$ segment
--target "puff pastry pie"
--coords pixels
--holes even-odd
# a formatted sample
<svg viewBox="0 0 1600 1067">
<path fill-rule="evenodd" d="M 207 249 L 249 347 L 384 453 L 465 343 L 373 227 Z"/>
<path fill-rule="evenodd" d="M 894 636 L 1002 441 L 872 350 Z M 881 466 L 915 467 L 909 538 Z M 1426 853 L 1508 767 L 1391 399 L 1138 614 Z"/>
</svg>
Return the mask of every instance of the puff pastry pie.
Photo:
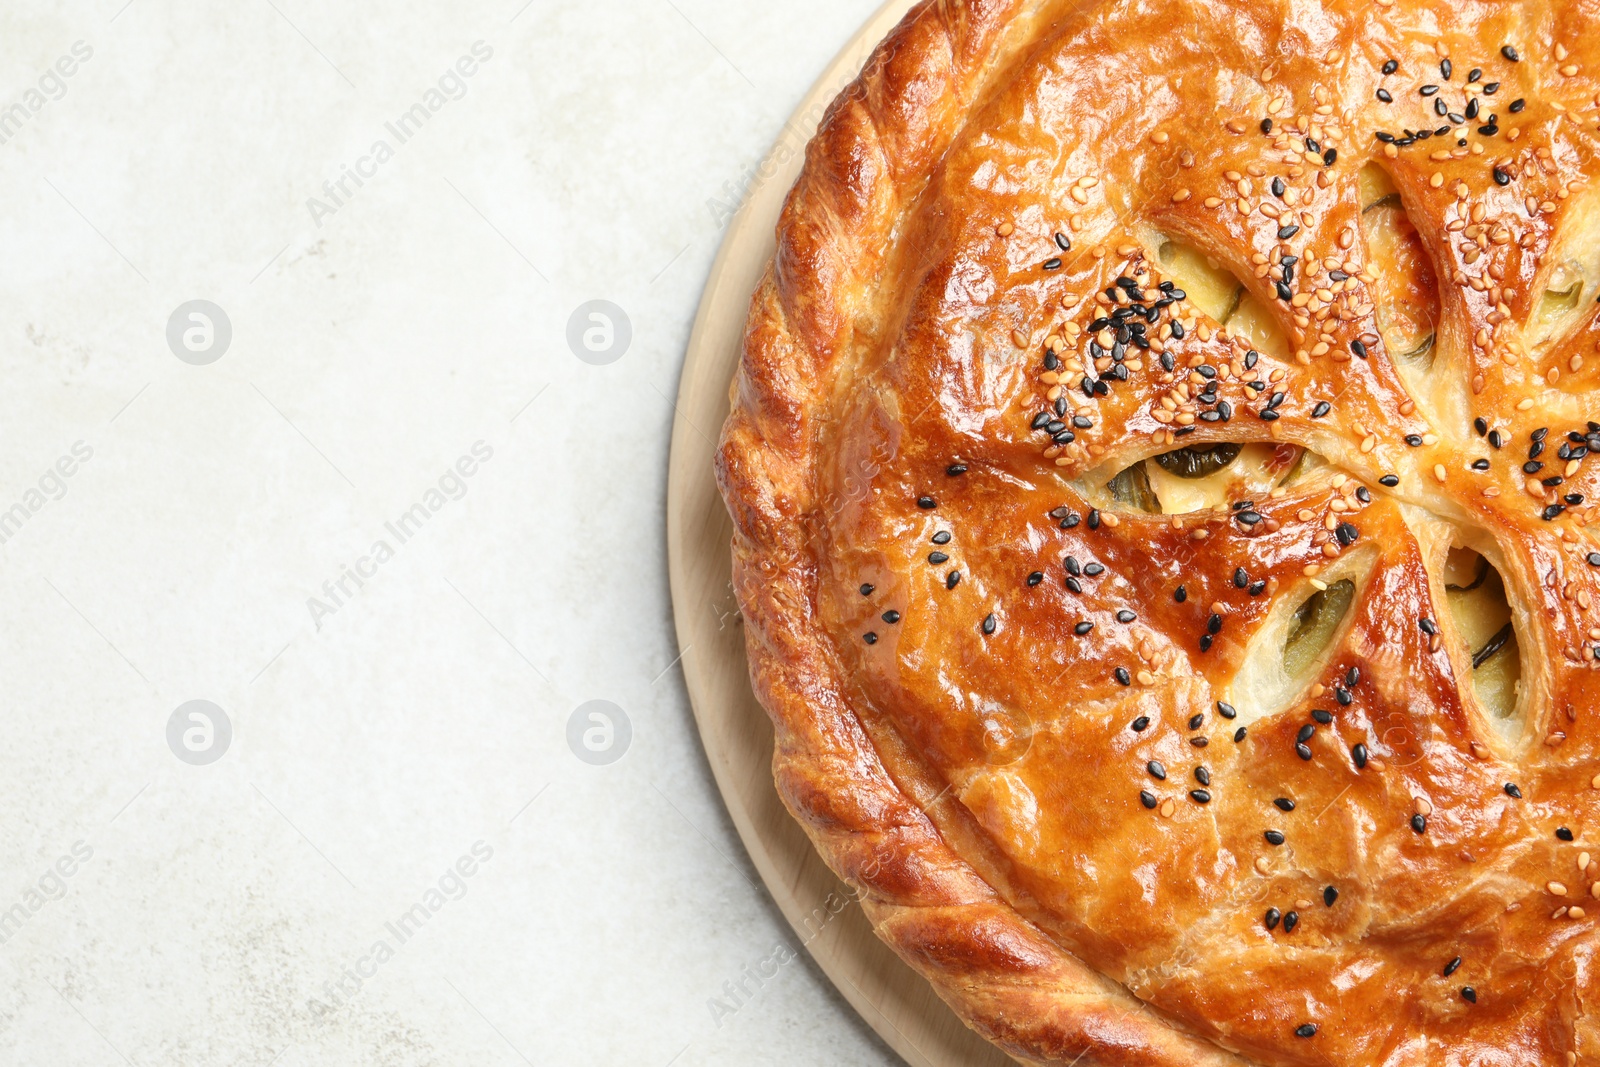
<svg viewBox="0 0 1600 1067">
<path fill-rule="evenodd" d="M 908 15 L 828 112 L 782 214 L 775 257 L 754 297 L 716 471 L 735 522 L 734 565 L 755 690 L 774 721 L 779 792 L 835 871 L 858 886 L 874 929 L 976 1029 L 1027 1063 L 1129 1065 L 1550 1065 L 1600 1062 L 1600 826 L 1600 548 L 1592 525 L 1600 462 L 1600 228 L 1600 2 L 1444 0 L 927 0 Z"/>
</svg>

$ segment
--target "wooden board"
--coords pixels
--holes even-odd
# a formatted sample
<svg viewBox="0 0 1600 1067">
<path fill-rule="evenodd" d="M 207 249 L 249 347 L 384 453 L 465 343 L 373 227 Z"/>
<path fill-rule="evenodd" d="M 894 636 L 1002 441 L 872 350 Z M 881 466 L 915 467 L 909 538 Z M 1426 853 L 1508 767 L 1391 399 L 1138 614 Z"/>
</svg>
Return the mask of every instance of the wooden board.
<svg viewBox="0 0 1600 1067">
<path fill-rule="evenodd" d="M 702 296 L 681 379 L 672 439 L 668 494 L 668 548 L 675 621 L 686 681 L 709 762 L 738 832 L 770 893 L 809 952 L 848 1001 L 899 1055 L 915 1067 L 993 1067 L 1014 1062 L 966 1027 L 924 981 L 877 939 L 858 907 L 847 902 L 847 887 L 825 866 L 778 798 L 771 774 L 773 728 L 750 689 L 741 627 L 730 581 L 731 523 L 712 477 L 713 446 L 728 411 L 728 396 L 750 297 L 775 247 L 774 229 L 784 197 L 801 170 L 804 148 L 829 102 L 855 77 L 875 46 L 912 5 L 912 0 L 888 0 L 835 60 L 802 103 L 754 177 L 745 202 L 729 226 Z"/>
</svg>

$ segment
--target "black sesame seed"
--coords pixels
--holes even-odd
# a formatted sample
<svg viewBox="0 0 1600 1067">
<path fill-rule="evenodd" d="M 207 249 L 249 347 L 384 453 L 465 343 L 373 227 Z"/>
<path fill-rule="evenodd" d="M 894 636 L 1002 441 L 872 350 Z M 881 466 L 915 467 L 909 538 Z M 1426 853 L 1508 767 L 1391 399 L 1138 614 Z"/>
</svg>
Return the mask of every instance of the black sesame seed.
<svg viewBox="0 0 1600 1067">
<path fill-rule="evenodd" d="M 1193 737 L 1189 739 L 1189 743 L 1194 747 L 1201 748 L 1206 747 L 1209 743 L 1207 738 L 1201 736 L 1199 737 Z"/>
<path fill-rule="evenodd" d="M 874 632 L 868 632 L 863 635 L 863 639 L 867 645 L 874 645 L 878 639 L 878 635 Z"/>
<path fill-rule="evenodd" d="M 930 496 L 919 496 L 916 502 L 918 507 L 927 510 L 936 508 L 937 504 L 936 500 Z"/>
<path fill-rule="evenodd" d="M 1600 552 L 1591 552 L 1586 558 L 1587 563 L 1593 567 L 1600 567 Z"/>
<path fill-rule="evenodd" d="M 1394 73 L 1398 68 L 1398 62 L 1393 59 L 1388 59 L 1383 65 L 1381 70 L 1384 75 L 1388 75 Z"/>
<path fill-rule="evenodd" d="M 1087 524 L 1091 530 L 1095 530 L 1099 528 L 1100 524 L 1100 514 L 1098 509 L 1091 509 L 1087 518 Z"/>
<path fill-rule="evenodd" d="M 941 564 L 948 561 L 950 557 L 946 553 L 939 551 L 933 551 L 928 554 L 927 559 L 929 563 L 934 565 Z"/>
<path fill-rule="evenodd" d="M 1311 713 L 1312 718 L 1318 723 L 1325 725 L 1331 724 L 1333 720 L 1332 713 L 1324 709 L 1314 709 Z"/>
<path fill-rule="evenodd" d="M 1029 574 L 1026 580 L 1028 587 L 1034 587 L 1040 584 L 1044 577 L 1043 573 L 1037 571 Z"/>
<path fill-rule="evenodd" d="M 892 625 L 900 621 L 901 615 L 898 611 L 892 609 L 883 613 L 881 617 L 884 622 Z"/>
<path fill-rule="evenodd" d="M 1158 802 L 1156 796 L 1152 793 L 1145 790 L 1140 790 L 1140 801 L 1146 809 L 1154 809 Z"/>
<path fill-rule="evenodd" d="M 1063 251 L 1070 251 L 1071 247 L 1070 239 L 1063 233 L 1058 232 L 1054 234 L 1055 244 Z"/>
<path fill-rule="evenodd" d="M 1377 99 L 1386 103 L 1391 103 L 1393 98 L 1389 91 L 1380 87 L 1376 92 Z"/>
<path fill-rule="evenodd" d="M 954 589 L 961 580 L 961 576 L 959 571 L 951 571 L 946 578 L 946 585 L 947 589 Z"/>
<path fill-rule="evenodd" d="M 1325 166 L 1333 166 L 1337 159 L 1337 149 L 1329 148 L 1323 152 L 1323 162 Z"/>
<path fill-rule="evenodd" d="M 1286 933 L 1291 933 L 1297 925 L 1299 920 L 1298 914 L 1294 911 L 1290 911 L 1284 917 L 1284 929 Z"/>
<path fill-rule="evenodd" d="M 1230 704 L 1219 701 L 1216 706 L 1219 714 L 1225 719 L 1232 720 L 1237 717 L 1237 710 Z"/>
<path fill-rule="evenodd" d="M 1305 761 L 1310 761 L 1313 757 L 1313 753 L 1309 746 L 1303 743 L 1297 743 L 1295 749 L 1298 756 Z"/>
<path fill-rule="evenodd" d="M 863 583 L 859 588 L 859 592 L 863 597 L 871 595 L 875 588 L 872 584 Z"/>
<path fill-rule="evenodd" d="M 1337 889 L 1334 886 L 1330 885 L 1323 890 L 1323 899 L 1326 907 L 1332 907 L 1338 898 L 1339 894 Z"/>
<path fill-rule="evenodd" d="M 953 536 L 947 531 L 939 531 L 934 534 L 931 539 L 932 543 L 940 545 L 948 544 Z"/>
<path fill-rule="evenodd" d="M 1391 488 L 1395 487 L 1399 484 L 1399 480 L 1398 476 L 1391 474 L 1382 476 L 1379 480 L 1380 484 L 1386 487 Z"/>
<path fill-rule="evenodd" d="M 1574 834 L 1568 827 L 1559 827 L 1555 832 L 1557 838 L 1565 842 L 1570 842 L 1574 840 Z"/>
<path fill-rule="evenodd" d="M 955 477 L 966 473 L 968 468 L 965 464 L 951 464 L 947 469 L 947 476 Z M 1050 353 L 1046 359 L 1047 365 L 1054 357 L 1054 353 Z"/>
<path fill-rule="evenodd" d="M 994 614 L 990 613 L 984 619 L 981 626 L 982 632 L 986 635 L 992 635 L 998 626 Z"/>
<path fill-rule="evenodd" d="M 1368 759 L 1368 752 L 1364 743 L 1357 743 L 1351 748 L 1353 760 L 1357 768 L 1361 769 L 1366 766 Z"/>
<path fill-rule="evenodd" d="M 1083 575 L 1090 577 L 1097 577 L 1105 572 L 1104 566 L 1098 563 L 1091 562 L 1083 567 Z"/>
<path fill-rule="evenodd" d="M 1190 792 L 1190 797 L 1197 803 L 1204 804 L 1209 803 L 1212 798 L 1209 791 L 1202 789 L 1195 789 Z"/>
<path fill-rule="evenodd" d="M 1240 726 L 1235 732 L 1233 736 L 1233 740 L 1236 744 L 1241 742 L 1245 739 L 1247 732 L 1246 727 Z"/>
<path fill-rule="evenodd" d="M 1264 832 L 1265 839 L 1271 844 L 1275 846 L 1280 846 L 1285 842 L 1285 837 L 1282 832 L 1275 830 L 1268 830 Z"/>
<path fill-rule="evenodd" d="M 1439 91 L 1439 86 L 1432 84 L 1425 84 L 1420 89 L 1421 95 L 1425 97 L 1431 97 Z"/>
<path fill-rule="evenodd" d="M 1493 179 L 1497 185 L 1504 186 L 1509 184 L 1511 180 L 1511 176 L 1506 171 L 1496 165 L 1492 170 Z"/>
<path fill-rule="evenodd" d="M 1249 583 L 1248 573 L 1241 567 L 1235 570 L 1233 577 L 1233 583 L 1236 588 L 1244 589 Z"/>
<path fill-rule="evenodd" d="M 1508 783 L 1504 786 L 1504 790 L 1507 795 L 1515 799 L 1521 799 L 1523 795 L 1520 787 L 1513 783 Z"/>
<path fill-rule="evenodd" d="M 1209 786 L 1211 783 L 1210 773 L 1204 766 L 1196 767 L 1194 771 L 1194 775 L 1197 781 L 1203 786 Z"/>
<path fill-rule="evenodd" d="M 1223 624 L 1222 616 L 1218 614 L 1213 614 L 1208 618 L 1207 627 L 1209 634 L 1214 635 L 1220 632 Z"/>
<path fill-rule="evenodd" d="M 1456 956 L 1443 967 L 1442 976 L 1447 978 L 1454 974 L 1460 966 L 1462 962 L 1462 957 Z"/>
<path fill-rule="evenodd" d="M 1507 44 L 1502 47 L 1500 51 L 1503 57 L 1512 62 L 1518 62 L 1520 57 L 1516 49 L 1511 44 Z"/>
<path fill-rule="evenodd" d="M 1477 994 L 1475 989 L 1470 986 L 1464 986 L 1460 991 L 1462 998 L 1470 1003 L 1476 1003 L 1477 999 Z"/>
<path fill-rule="evenodd" d="M 1044 270 L 1051 271 L 1059 269 L 1062 265 L 1062 260 L 1058 257 L 1052 257 L 1044 262 L 1042 266 Z"/>
<path fill-rule="evenodd" d="M 1412 816 L 1410 820 L 1410 824 L 1413 830 L 1418 834 L 1424 834 L 1426 830 L 1426 817 L 1419 813 Z"/>
<path fill-rule="evenodd" d="M 1301 726 L 1296 737 L 1297 742 L 1303 743 L 1310 740 L 1315 735 L 1315 725 L 1308 723 Z"/>
<path fill-rule="evenodd" d="M 1269 908 L 1266 912 L 1264 918 L 1264 922 L 1268 930 L 1275 930 L 1281 919 L 1281 914 L 1277 908 Z"/>
<path fill-rule="evenodd" d="M 1452 62 L 1447 58 L 1440 63 L 1440 71 L 1443 79 L 1448 80 L 1451 78 L 1452 70 Z"/>
<path fill-rule="evenodd" d="M 1292 812 L 1296 806 L 1294 801 L 1286 797 L 1280 797 L 1273 801 L 1274 805 L 1284 812 Z"/>
<path fill-rule="evenodd" d="M 1123 609 L 1118 611 L 1116 617 L 1118 622 L 1125 624 L 1131 623 L 1136 620 L 1137 616 L 1132 610 Z"/>
<path fill-rule="evenodd" d="M 1524 110 L 1526 104 L 1524 99 L 1519 98 L 1510 104 L 1508 110 L 1514 114 L 1519 113 Z"/>
<path fill-rule="evenodd" d="M 1303 1038 L 1308 1038 L 1312 1037 L 1318 1032 L 1318 1028 L 1317 1024 L 1311 1023 L 1306 1023 L 1297 1027 L 1294 1032 L 1296 1037 Z"/>
<path fill-rule="evenodd" d="M 1426 634 L 1431 636 L 1436 635 L 1439 631 L 1436 623 L 1430 618 L 1424 617 L 1419 620 L 1419 628 Z"/>
<path fill-rule="evenodd" d="M 1313 409 L 1311 415 L 1312 418 L 1320 418 L 1326 416 L 1331 410 L 1331 404 L 1326 401 L 1321 401 L 1316 404 Z"/>
<path fill-rule="evenodd" d="M 1131 686 L 1131 676 L 1128 670 L 1123 667 L 1117 667 L 1114 672 L 1114 676 L 1117 682 L 1124 686 Z"/>
<path fill-rule="evenodd" d="M 1280 240 L 1286 240 L 1292 237 L 1299 232 L 1300 227 L 1296 224 L 1288 224 L 1279 228 L 1277 232 L 1277 238 Z"/>
<path fill-rule="evenodd" d="M 1188 730 L 1198 730 L 1203 723 L 1204 719 L 1203 713 L 1197 713 L 1188 720 Z"/>
<path fill-rule="evenodd" d="M 1147 763 L 1147 770 L 1150 775 L 1158 780 L 1165 781 L 1167 777 L 1167 773 L 1163 764 L 1160 761 L 1152 760 Z"/>
<path fill-rule="evenodd" d="M 1500 86 L 1498 81 L 1484 84 L 1483 90 L 1486 95 L 1491 95 L 1495 94 Z"/>
<path fill-rule="evenodd" d="M 1286 185 L 1281 177 L 1274 177 L 1271 184 L 1271 188 L 1273 195 L 1282 197 L 1286 190 Z"/>
<path fill-rule="evenodd" d="M 1352 688 L 1360 684 L 1361 673 L 1359 667 L 1351 667 L 1346 675 L 1346 685 Z"/>
<path fill-rule="evenodd" d="M 1489 433 L 1487 438 L 1491 446 L 1497 450 L 1503 447 L 1504 442 L 1504 438 L 1502 434 L 1499 430 L 1494 430 Z"/>
<path fill-rule="evenodd" d="M 1067 577 L 1064 584 L 1073 593 L 1078 594 L 1082 594 L 1082 587 L 1081 583 L 1077 578 Z"/>
</svg>

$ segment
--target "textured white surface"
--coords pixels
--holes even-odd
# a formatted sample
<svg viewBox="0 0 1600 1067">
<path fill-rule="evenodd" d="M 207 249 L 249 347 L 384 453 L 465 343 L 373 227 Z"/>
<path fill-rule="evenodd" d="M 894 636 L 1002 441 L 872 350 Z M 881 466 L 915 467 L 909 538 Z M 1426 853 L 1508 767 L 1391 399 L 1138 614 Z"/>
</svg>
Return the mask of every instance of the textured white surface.
<svg viewBox="0 0 1600 1067">
<path fill-rule="evenodd" d="M 9 7 L 0 17 L 0 111 L 22 103 L 0 152 L 0 511 L 21 503 L 0 552 L 0 972 L 0 1063 L 109 1065 L 876 1064 L 893 1059 L 808 962 L 788 962 L 737 1010 L 725 987 L 794 942 L 746 863 L 704 762 L 675 660 L 662 535 L 671 402 L 697 296 L 722 233 L 709 200 L 730 201 L 810 82 L 871 11 L 861 0 L 532 0 L 318 4 L 302 0 L 99 0 Z M 568 350 L 567 317 L 592 298 L 613 300 L 632 320 L 632 344 L 617 362 L 595 367 Z M 632 721 L 632 745 L 618 763 L 591 767 L 568 749 L 567 718 L 592 699 L 612 700 Z M 172 311 L 192 299 L 213 300 L 232 321 L 231 347 L 210 366 L 180 362 L 165 339 Z M 191 699 L 214 700 L 232 721 L 232 742 L 217 762 L 194 767 L 168 748 L 168 718 Z M 404 145 L 386 128 L 480 40 L 492 54 Z M 403 544 L 387 529 L 480 441 L 494 454 Z M 394 156 L 337 206 L 322 190 L 382 139 Z M 394 553 L 339 605 L 322 591 L 382 539 Z M 447 887 L 463 897 L 426 896 L 473 846 L 493 856 Z M 59 84 L 45 74 L 80 41 L 93 55 Z M 425 924 L 403 944 L 386 925 L 431 901 Z M 93 457 L 28 495 L 78 441 Z M 311 596 L 338 609 L 313 621 Z M 314 220 L 308 197 L 338 208 Z"/>
</svg>

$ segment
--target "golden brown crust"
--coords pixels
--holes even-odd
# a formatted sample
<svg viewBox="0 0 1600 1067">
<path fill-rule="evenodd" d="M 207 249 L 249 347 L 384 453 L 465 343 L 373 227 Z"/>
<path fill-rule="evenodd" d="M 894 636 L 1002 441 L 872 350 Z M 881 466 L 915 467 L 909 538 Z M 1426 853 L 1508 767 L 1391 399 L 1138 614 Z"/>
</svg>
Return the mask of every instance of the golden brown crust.
<svg viewBox="0 0 1600 1067">
<path fill-rule="evenodd" d="M 781 217 L 776 257 L 754 297 L 716 472 L 735 522 L 734 581 L 747 625 L 752 684 L 775 723 L 778 790 L 834 870 L 857 886 L 876 931 L 973 1026 L 1025 1062 L 1116 1065 L 1599 1063 L 1587 825 L 1596 807 L 1600 567 L 1590 564 L 1595 462 L 1600 220 L 1591 223 L 1600 85 L 1595 0 L 1548 3 L 1177 0 L 1101 3 L 929 2 L 915 7 L 828 111 Z M 1173 515 L 1107 492 L 1110 477 L 1158 453 L 1219 443 L 1251 445 L 1275 480 L 1217 507 Z M 1494 705 L 1473 661 L 1483 660 L 1444 576 L 1458 546 L 1480 552 L 1504 579 L 1523 678 L 1515 707 Z M 1236 275 L 1257 311 L 1213 315 L 1170 291 L 1181 243 Z M 1350 605 L 1303 676 L 1278 663 L 1300 604 L 1330 584 Z M 1402 324 L 1431 327 L 1431 347 L 1402 356 Z"/>
</svg>

